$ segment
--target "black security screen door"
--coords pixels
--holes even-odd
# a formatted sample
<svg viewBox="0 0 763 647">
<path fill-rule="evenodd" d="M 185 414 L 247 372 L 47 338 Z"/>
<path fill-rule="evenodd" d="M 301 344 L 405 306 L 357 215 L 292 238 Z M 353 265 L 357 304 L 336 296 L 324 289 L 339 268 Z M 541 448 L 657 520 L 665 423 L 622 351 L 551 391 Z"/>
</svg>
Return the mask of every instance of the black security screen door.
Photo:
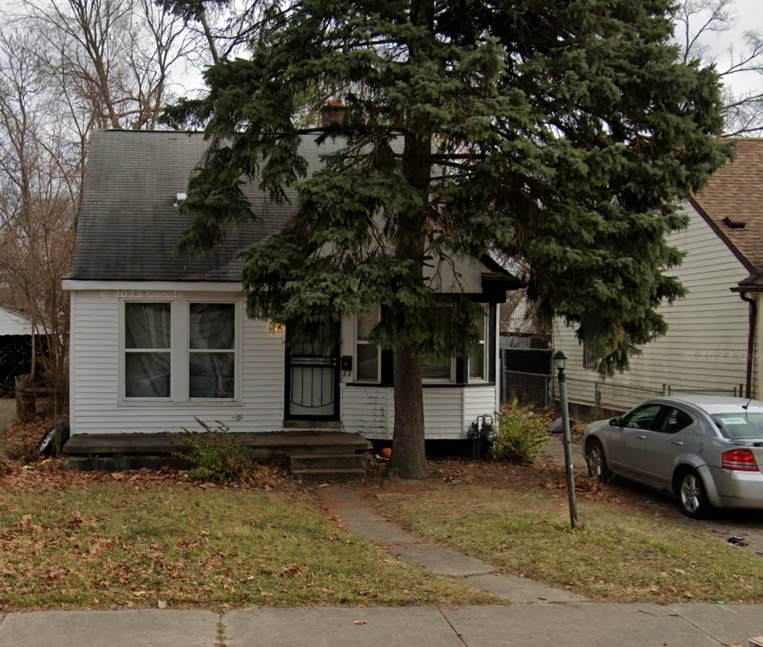
<svg viewBox="0 0 763 647">
<path fill-rule="evenodd" d="M 286 388 L 287 402 L 286 416 L 290 419 L 338 419 L 338 411 L 338 326 L 330 321 L 316 326 L 311 332 L 307 341 L 300 335 L 296 341 L 294 331 L 287 326 L 286 372 L 287 378 Z"/>
</svg>

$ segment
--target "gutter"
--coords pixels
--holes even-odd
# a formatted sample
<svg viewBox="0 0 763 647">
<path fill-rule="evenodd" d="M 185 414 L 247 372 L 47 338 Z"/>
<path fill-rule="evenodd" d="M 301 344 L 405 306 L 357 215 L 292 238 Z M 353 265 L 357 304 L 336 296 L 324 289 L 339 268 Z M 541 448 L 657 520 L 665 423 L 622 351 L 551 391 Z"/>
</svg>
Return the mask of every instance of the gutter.
<svg viewBox="0 0 763 647">
<path fill-rule="evenodd" d="M 750 399 L 751 397 L 752 386 L 753 364 L 754 344 L 756 332 L 757 318 L 757 303 L 756 299 L 749 297 L 745 291 L 740 291 L 739 294 L 741 299 L 745 301 L 749 304 L 748 334 L 747 344 L 745 398 Z"/>
</svg>

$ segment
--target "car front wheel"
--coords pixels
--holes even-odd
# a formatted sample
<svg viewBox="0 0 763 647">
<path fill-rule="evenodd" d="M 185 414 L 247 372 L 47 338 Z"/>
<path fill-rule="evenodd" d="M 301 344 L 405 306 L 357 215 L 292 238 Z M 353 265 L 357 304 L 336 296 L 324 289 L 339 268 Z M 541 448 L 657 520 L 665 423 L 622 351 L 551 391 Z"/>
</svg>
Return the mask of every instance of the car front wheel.
<svg viewBox="0 0 763 647">
<path fill-rule="evenodd" d="M 589 441 L 586 452 L 586 459 L 589 476 L 603 483 L 609 480 L 612 476 L 612 472 L 608 469 L 604 452 L 602 445 L 599 440 L 593 439 Z"/>
<path fill-rule="evenodd" d="M 690 469 L 681 473 L 678 479 L 678 484 L 676 493 L 682 512 L 687 516 L 691 518 L 701 518 L 707 515 L 710 507 L 704 485 L 700 476 L 695 470 Z"/>
</svg>

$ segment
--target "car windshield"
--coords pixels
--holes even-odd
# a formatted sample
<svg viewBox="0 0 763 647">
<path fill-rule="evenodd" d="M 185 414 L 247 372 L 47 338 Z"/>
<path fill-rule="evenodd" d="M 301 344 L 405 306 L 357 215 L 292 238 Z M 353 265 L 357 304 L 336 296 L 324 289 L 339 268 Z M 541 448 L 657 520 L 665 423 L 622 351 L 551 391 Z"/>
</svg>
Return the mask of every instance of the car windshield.
<svg viewBox="0 0 763 647">
<path fill-rule="evenodd" d="M 731 439 L 763 439 L 763 413 L 755 413 L 744 412 L 740 413 L 723 413 L 715 414 L 711 416 L 713 420 L 725 436 Z"/>
</svg>

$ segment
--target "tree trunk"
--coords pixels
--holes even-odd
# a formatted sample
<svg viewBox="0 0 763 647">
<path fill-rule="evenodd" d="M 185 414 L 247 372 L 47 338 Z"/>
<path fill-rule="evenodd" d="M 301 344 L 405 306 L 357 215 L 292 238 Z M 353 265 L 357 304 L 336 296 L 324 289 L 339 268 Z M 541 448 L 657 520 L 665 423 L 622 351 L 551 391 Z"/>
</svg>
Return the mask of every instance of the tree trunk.
<svg viewBox="0 0 763 647">
<path fill-rule="evenodd" d="M 391 476 L 398 476 L 405 479 L 425 479 L 428 473 L 426 463 L 423 405 L 423 396 L 420 361 L 416 354 L 406 349 L 396 349 L 394 355 L 394 391 L 395 413 L 392 455 L 386 473 Z"/>
</svg>

